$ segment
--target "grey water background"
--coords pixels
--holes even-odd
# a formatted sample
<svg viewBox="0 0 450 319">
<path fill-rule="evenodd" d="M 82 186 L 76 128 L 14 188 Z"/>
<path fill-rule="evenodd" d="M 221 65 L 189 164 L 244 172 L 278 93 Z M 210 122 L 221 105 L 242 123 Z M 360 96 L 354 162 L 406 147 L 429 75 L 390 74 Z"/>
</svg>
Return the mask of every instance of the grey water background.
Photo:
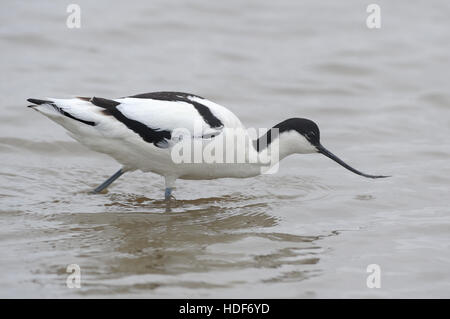
<svg viewBox="0 0 450 319">
<path fill-rule="evenodd" d="M 382 29 L 372 30 L 365 26 L 367 1 L 347 1 L 76 1 L 81 7 L 81 29 L 66 28 L 68 1 L 1 1 L 0 18 L 1 67 L 0 98 L 0 297 L 151 297 L 268 297 L 307 298 L 450 297 L 450 193 L 450 80 L 450 5 L 448 1 L 381 1 Z M 165 212 L 162 177 L 134 172 L 122 177 L 106 194 L 95 196 L 86 193 L 120 167 L 111 158 L 88 150 L 69 138 L 61 127 L 27 107 L 26 98 L 87 96 L 114 97 L 161 90 L 185 91 L 201 95 L 231 109 L 247 127 L 267 128 L 289 117 L 309 117 L 320 125 L 323 145 L 355 167 L 367 173 L 392 175 L 390 179 L 372 180 L 357 176 L 321 155 L 295 155 L 282 161 L 279 173 L 250 179 L 227 179 L 211 181 L 177 181 L 176 199 L 171 212 Z M 82 273 L 80 290 L 66 288 L 66 266 L 78 263 Z M 368 264 L 378 264 L 381 269 L 381 289 L 368 289 L 366 283 Z"/>
</svg>

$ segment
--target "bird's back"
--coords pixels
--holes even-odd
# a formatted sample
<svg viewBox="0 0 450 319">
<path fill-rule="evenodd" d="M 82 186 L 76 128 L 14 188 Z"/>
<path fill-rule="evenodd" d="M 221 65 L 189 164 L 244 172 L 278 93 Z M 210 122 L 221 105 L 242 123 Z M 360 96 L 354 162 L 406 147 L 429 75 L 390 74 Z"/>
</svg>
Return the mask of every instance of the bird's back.
<svg viewBox="0 0 450 319">
<path fill-rule="evenodd" d="M 29 99 L 35 109 L 64 127 L 72 137 L 93 150 L 108 154 L 130 169 L 137 169 L 150 170 L 159 173 L 167 169 L 167 162 L 171 146 L 180 140 L 180 136 L 188 134 L 192 137 L 200 138 L 218 135 L 228 128 L 243 128 L 240 120 L 227 108 L 208 100 L 195 95 L 178 92 L 154 92 L 115 99 L 106 99 L 95 97 L 89 98 L 85 97 L 69 99 L 55 99 L 49 98 L 45 100 Z"/>
</svg>

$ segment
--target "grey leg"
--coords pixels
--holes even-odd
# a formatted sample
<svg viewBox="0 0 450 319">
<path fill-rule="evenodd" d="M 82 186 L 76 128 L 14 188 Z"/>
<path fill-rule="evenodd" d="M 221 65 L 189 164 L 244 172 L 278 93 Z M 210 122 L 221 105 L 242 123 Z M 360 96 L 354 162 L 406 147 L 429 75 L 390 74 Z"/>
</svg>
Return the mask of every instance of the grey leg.
<svg viewBox="0 0 450 319">
<path fill-rule="evenodd" d="M 126 172 L 122 169 L 119 169 L 117 172 L 110 177 L 104 182 L 92 191 L 91 193 L 98 193 L 105 189 L 110 185 L 117 179 L 125 173 Z"/>
<path fill-rule="evenodd" d="M 170 176 L 165 176 L 165 200 L 168 201 L 175 198 L 172 194 L 173 188 L 175 187 L 175 183 L 176 177 Z"/>
<path fill-rule="evenodd" d="M 172 192 L 172 188 L 169 188 L 169 187 L 165 189 L 165 199 L 166 201 L 171 199 L 172 197 L 173 199 Z"/>
</svg>

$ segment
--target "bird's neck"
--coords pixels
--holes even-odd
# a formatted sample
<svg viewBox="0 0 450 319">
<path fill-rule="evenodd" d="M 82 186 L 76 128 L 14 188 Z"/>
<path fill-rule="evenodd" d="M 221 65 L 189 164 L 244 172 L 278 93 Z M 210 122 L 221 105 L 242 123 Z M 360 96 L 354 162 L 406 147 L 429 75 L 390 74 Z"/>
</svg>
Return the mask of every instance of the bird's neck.
<svg viewBox="0 0 450 319">
<path fill-rule="evenodd" d="M 276 130 L 271 129 L 258 139 L 254 141 L 254 145 L 255 149 L 261 157 L 270 157 L 273 164 L 277 163 L 286 157 L 290 155 L 298 152 L 296 144 L 298 137 L 296 133 L 288 131 L 280 132 Z"/>
</svg>

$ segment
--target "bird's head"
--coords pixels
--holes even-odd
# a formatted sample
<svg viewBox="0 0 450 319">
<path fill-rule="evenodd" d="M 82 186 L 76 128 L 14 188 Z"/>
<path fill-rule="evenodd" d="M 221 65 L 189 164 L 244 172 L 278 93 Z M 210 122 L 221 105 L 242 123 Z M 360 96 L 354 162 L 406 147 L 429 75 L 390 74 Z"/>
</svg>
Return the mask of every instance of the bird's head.
<svg viewBox="0 0 450 319">
<path fill-rule="evenodd" d="M 289 148 L 289 153 L 297 153 L 301 154 L 318 153 L 322 154 L 331 159 L 352 172 L 368 178 L 382 178 L 390 176 L 376 175 L 369 175 L 361 172 L 355 169 L 344 162 L 335 155 L 326 149 L 320 142 L 320 130 L 316 123 L 310 120 L 302 118 L 291 118 L 280 123 L 273 127 L 279 130 L 280 141 L 285 140 L 285 147 Z"/>
</svg>

